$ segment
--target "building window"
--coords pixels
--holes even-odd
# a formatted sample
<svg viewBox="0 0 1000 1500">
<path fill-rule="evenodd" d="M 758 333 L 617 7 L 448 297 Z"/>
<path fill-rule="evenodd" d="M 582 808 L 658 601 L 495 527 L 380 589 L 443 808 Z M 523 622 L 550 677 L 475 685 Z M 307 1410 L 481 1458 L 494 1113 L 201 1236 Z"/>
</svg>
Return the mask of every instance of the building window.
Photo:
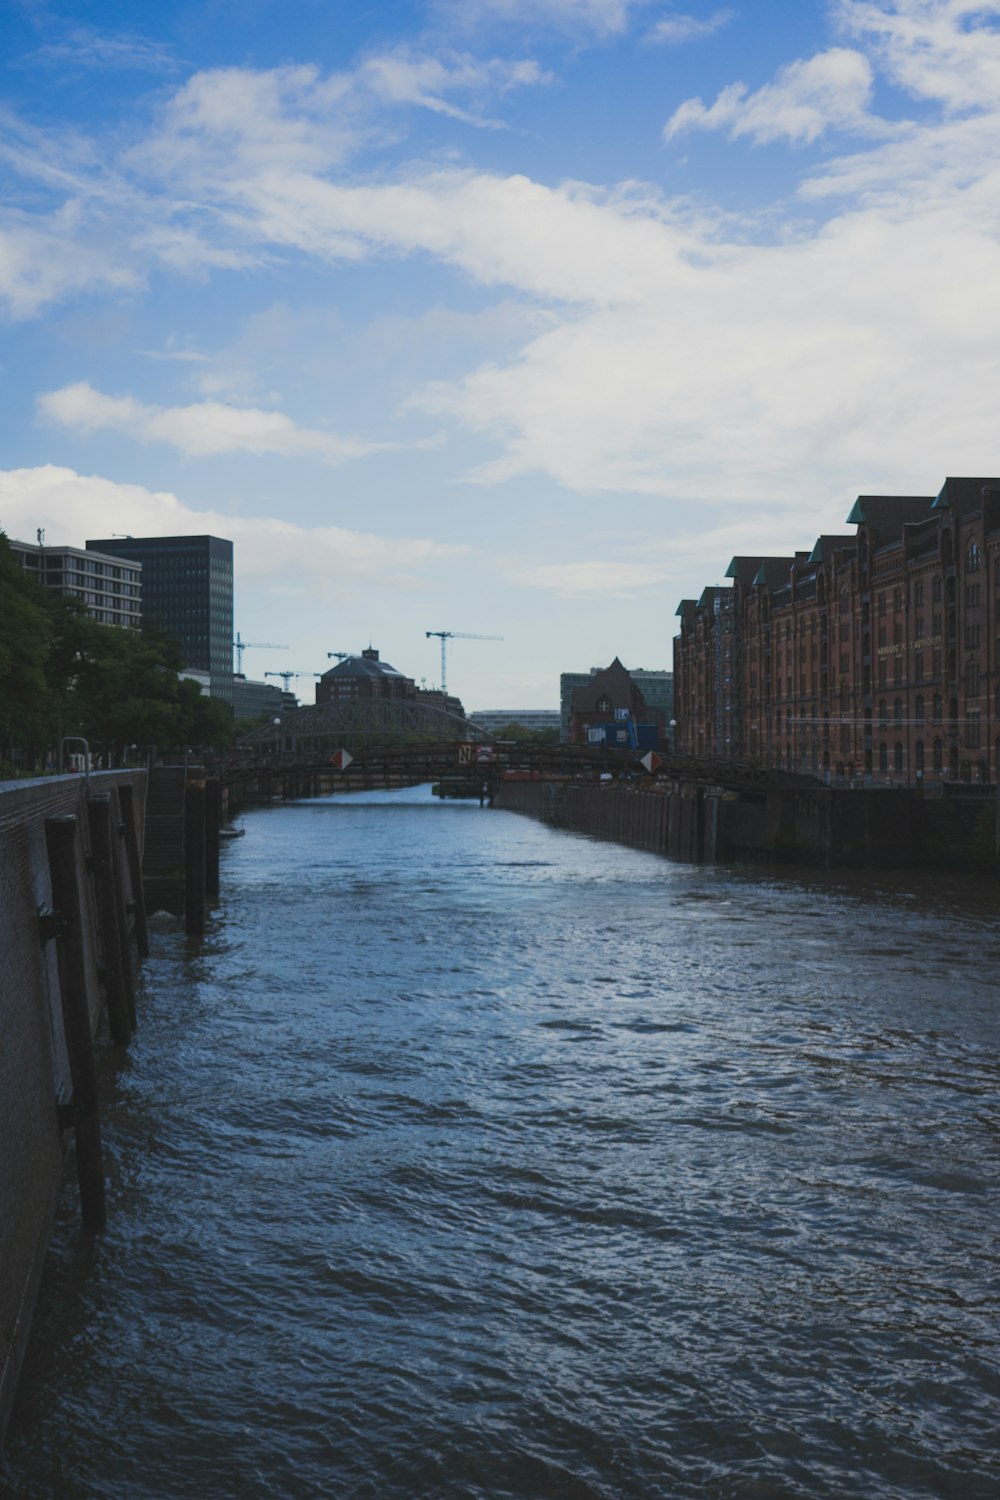
<svg viewBox="0 0 1000 1500">
<path fill-rule="evenodd" d="M 610 713 L 611 709 L 611 702 L 607 696 L 603 696 L 597 700 L 595 707 L 598 713 L 605 714 Z"/>
<path fill-rule="evenodd" d="M 972 624 L 967 623 L 965 627 L 965 645 L 967 649 L 975 649 L 979 647 L 980 643 L 980 627 L 978 623 Z"/>
<path fill-rule="evenodd" d="M 973 584 L 967 584 L 965 590 L 965 603 L 967 608 L 973 608 L 978 606 L 980 602 L 980 586 L 978 582 Z"/>
<path fill-rule="evenodd" d="M 901 742 L 897 741 L 894 746 L 894 769 L 897 773 L 903 771 L 903 746 Z"/>
<path fill-rule="evenodd" d="M 943 745 L 941 739 L 935 739 L 933 743 L 933 767 L 934 771 L 939 772 L 943 769 Z"/>
<path fill-rule="evenodd" d="M 903 674 L 902 670 L 903 666 L 902 656 L 895 656 L 893 663 L 893 678 L 894 684 L 898 685 L 902 683 Z"/>
<path fill-rule="evenodd" d="M 969 573 L 977 571 L 980 565 L 980 550 L 977 542 L 973 540 L 969 545 L 966 555 L 966 572 Z"/>
<path fill-rule="evenodd" d="M 898 696 L 894 701 L 894 722 L 899 725 L 902 721 L 902 701 Z"/>
<path fill-rule="evenodd" d="M 878 720 L 880 729 L 887 727 L 887 705 L 885 699 L 880 699 L 878 706 Z"/>
<path fill-rule="evenodd" d="M 981 731 L 980 712 L 978 708 L 968 708 L 967 712 L 965 742 L 967 748 L 978 748 L 981 742 Z"/>
<path fill-rule="evenodd" d="M 977 697 L 980 690 L 980 673 L 978 663 L 974 660 L 967 663 L 965 674 L 965 689 L 967 697 Z"/>
<path fill-rule="evenodd" d="M 878 751 L 879 769 L 882 774 L 888 772 L 888 749 L 887 745 L 884 741 L 879 743 Z"/>
<path fill-rule="evenodd" d="M 918 724 L 923 724 L 925 720 L 925 708 L 923 694 L 918 694 L 915 701 L 915 717 Z"/>
<path fill-rule="evenodd" d="M 918 777 L 922 776 L 925 768 L 925 759 L 924 744 L 922 740 L 918 740 L 915 745 L 915 766 Z"/>
<path fill-rule="evenodd" d="M 913 601 L 915 606 L 919 607 L 923 605 L 924 597 L 924 589 L 923 580 L 915 582 L 914 587 Z"/>
<path fill-rule="evenodd" d="M 941 581 L 940 577 L 935 577 L 932 581 L 932 603 L 938 603 L 941 601 L 942 593 Z"/>
<path fill-rule="evenodd" d="M 879 687 L 885 687 L 887 680 L 887 666 L 885 658 L 880 658 L 878 662 L 878 683 Z"/>
<path fill-rule="evenodd" d="M 921 682 L 924 677 L 924 654 L 921 650 L 914 653 L 914 682 Z"/>
</svg>

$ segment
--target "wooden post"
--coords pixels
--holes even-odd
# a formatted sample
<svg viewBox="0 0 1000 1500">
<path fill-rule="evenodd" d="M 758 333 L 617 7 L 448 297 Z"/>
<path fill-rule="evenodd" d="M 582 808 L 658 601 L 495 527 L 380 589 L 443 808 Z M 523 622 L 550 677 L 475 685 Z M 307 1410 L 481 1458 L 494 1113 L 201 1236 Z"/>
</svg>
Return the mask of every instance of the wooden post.
<svg viewBox="0 0 1000 1500">
<path fill-rule="evenodd" d="M 201 935 L 205 929 L 205 909 L 206 893 L 205 870 L 206 863 L 205 844 L 205 788 L 202 782 L 189 782 L 185 789 L 184 868 L 185 932 L 190 935 Z"/>
<path fill-rule="evenodd" d="M 133 785 L 123 782 L 118 787 L 119 805 L 132 894 L 133 915 L 133 928 L 139 957 L 147 957 L 149 953 L 149 942 L 140 853 L 139 849 Z"/>
<path fill-rule="evenodd" d="M 77 1168 L 83 1223 L 89 1230 L 102 1228 L 106 1220 L 105 1192 L 96 1071 L 86 979 L 86 963 L 77 861 L 77 818 L 71 814 L 44 821 L 53 905 L 58 919 L 57 948 L 60 997 L 65 1038 L 72 1079 Z"/>
<path fill-rule="evenodd" d="M 105 991 L 111 1040 L 117 1045 L 126 1045 L 132 1035 L 132 1026 L 129 1006 L 125 972 L 125 955 L 122 951 L 119 928 L 117 883 L 115 877 L 114 848 L 111 824 L 111 800 L 109 792 L 88 799 L 87 808 L 97 894 L 102 948 Z"/>
<path fill-rule="evenodd" d="M 222 790 L 220 781 L 216 778 L 209 778 L 205 784 L 205 876 L 206 896 L 209 902 L 217 902 L 219 893 L 220 849 L 220 831 L 222 819 Z"/>
</svg>

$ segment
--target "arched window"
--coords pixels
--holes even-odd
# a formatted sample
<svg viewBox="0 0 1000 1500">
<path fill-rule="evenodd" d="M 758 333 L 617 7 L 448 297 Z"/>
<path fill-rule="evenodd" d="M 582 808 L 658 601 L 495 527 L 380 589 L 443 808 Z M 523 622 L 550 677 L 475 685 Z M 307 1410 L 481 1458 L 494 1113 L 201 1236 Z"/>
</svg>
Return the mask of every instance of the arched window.
<svg viewBox="0 0 1000 1500">
<path fill-rule="evenodd" d="M 918 776 L 922 776 L 925 768 L 925 757 L 924 744 L 922 740 L 918 740 L 915 745 L 915 763 Z"/>
<path fill-rule="evenodd" d="M 943 745 L 941 739 L 935 739 L 933 743 L 933 767 L 934 771 L 939 772 L 943 769 Z"/>
<path fill-rule="evenodd" d="M 879 727 L 884 729 L 887 725 L 887 707 L 886 700 L 880 698 L 878 706 L 878 711 Z"/>
<path fill-rule="evenodd" d="M 923 724 L 925 719 L 925 711 L 924 698 L 922 694 L 917 694 L 915 701 L 915 717 L 918 724 Z"/>
<path fill-rule="evenodd" d="M 898 724 L 902 722 L 902 700 L 898 697 L 894 701 L 894 721 Z"/>
<path fill-rule="evenodd" d="M 903 746 L 901 742 L 897 741 L 894 747 L 894 768 L 897 773 L 903 771 Z"/>
<path fill-rule="evenodd" d="M 888 748 L 886 743 L 883 741 L 879 743 L 878 751 L 879 771 L 882 773 L 886 773 L 888 769 Z"/>
<path fill-rule="evenodd" d="M 942 722 L 943 704 L 941 693 L 935 693 L 933 699 L 933 716 L 934 722 L 939 724 Z"/>
</svg>

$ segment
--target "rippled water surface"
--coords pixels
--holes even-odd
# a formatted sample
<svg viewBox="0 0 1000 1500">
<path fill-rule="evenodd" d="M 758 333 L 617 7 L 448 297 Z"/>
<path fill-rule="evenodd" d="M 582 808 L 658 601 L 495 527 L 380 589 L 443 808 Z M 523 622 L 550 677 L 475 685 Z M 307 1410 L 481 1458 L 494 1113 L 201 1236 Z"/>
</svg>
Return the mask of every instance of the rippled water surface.
<svg viewBox="0 0 1000 1500">
<path fill-rule="evenodd" d="M 108 1231 L 92 1246 L 80 1241 L 69 1182 L 0 1480 L 3 1495 L 80 1500 L 255 1496 L 390 1500 L 526 1497 L 994 1497 L 1000 1494 L 997 1231 L 999 932 L 995 892 L 915 877 L 914 882 L 695 867 L 557 832 L 510 814 L 436 802 L 423 790 L 276 806 L 246 816 L 246 836 L 224 850 L 224 897 L 203 946 L 160 932 L 144 974 L 140 1032 L 109 1085 L 106 1143 L 112 1177 Z"/>
</svg>

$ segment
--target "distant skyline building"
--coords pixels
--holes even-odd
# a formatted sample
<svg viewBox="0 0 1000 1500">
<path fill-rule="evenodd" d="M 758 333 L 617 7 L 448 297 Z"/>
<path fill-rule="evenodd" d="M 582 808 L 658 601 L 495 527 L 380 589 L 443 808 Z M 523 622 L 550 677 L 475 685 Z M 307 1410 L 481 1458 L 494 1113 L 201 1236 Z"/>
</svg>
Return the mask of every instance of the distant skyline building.
<svg viewBox="0 0 1000 1500">
<path fill-rule="evenodd" d="M 233 681 L 234 699 L 233 704 L 234 716 L 237 720 L 261 718 L 265 716 L 277 716 L 298 706 L 295 694 L 262 680 L 252 680 L 241 674 L 235 674 Z"/>
<path fill-rule="evenodd" d="M 673 672 L 662 669 L 635 668 L 629 670 L 629 676 L 641 690 L 646 707 L 654 712 L 654 717 L 668 732 L 674 715 L 673 706 Z M 587 687 L 603 668 L 593 667 L 586 673 L 562 673 L 560 677 L 560 739 L 567 743 L 571 738 L 571 716 L 573 693 L 578 688 Z"/>
<path fill-rule="evenodd" d="M 107 554 L 65 546 L 34 545 L 8 538 L 12 551 L 26 573 L 34 577 L 39 584 L 67 598 L 75 598 L 84 604 L 90 616 L 100 623 L 135 630 L 140 627 L 142 602 L 142 564 Z"/>
<path fill-rule="evenodd" d="M 524 729 L 534 732 L 560 729 L 560 711 L 556 709 L 506 709 L 502 710 L 482 710 L 471 712 L 468 719 L 493 735 L 512 725 L 518 725 Z"/>
<path fill-rule="evenodd" d="M 233 705 L 233 542 L 209 535 L 153 537 L 121 537 L 87 540 L 86 551 L 142 563 L 143 618 L 159 622 L 180 644 L 185 667 L 208 674 L 212 697 Z"/>
<path fill-rule="evenodd" d="M 344 702 L 359 699 L 416 699 L 417 691 L 415 681 L 380 659 L 379 651 L 370 646 L 357 655 L 347 655 L 321 677 L 316 685 L 315 700 L 316 704 Z"/>
</svg>

